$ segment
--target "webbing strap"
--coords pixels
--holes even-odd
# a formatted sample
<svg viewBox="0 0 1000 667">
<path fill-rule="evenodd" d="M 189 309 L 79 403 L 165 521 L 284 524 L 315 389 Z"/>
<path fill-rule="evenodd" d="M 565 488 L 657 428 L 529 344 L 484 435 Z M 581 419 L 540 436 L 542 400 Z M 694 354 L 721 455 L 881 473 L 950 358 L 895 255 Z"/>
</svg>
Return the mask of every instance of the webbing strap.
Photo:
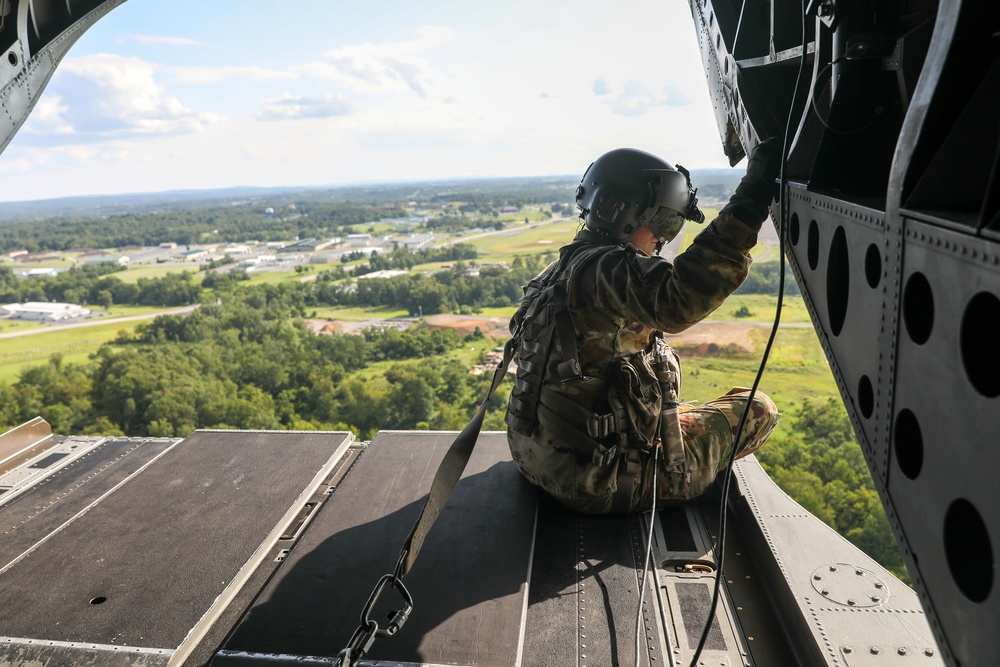
<svg viewBox="0 0 1000 667">
<path fill-rule="evenodd" d="M 410 571 L 429 532 L 451 495 L 466 467 L 478 438 L 482 426 L 489 400 L 504 378 L 521 335 L 519 327 L 504 347 L 503 359 L 496 369 L 491 385 L 477 413 L 456 438 L 442 460 L 435 475 L 420 515 L 417 519 L 401 550 L 394 572 L 383 576 L 376 585 L 361 614 L 361 624 L 355 631 L 346 647 L 339 654 L 334 667 L 356 667 L 370 649 L 376 638 L 392 636 L 402 627 L 413 609 L 413 600 L 403 583 L 402 579 Z M 375 603 L 387 587 L 395 588 L 402 595 L 405 607 L 393 614 L 388 626 L 383 630 L 370 615 Z"/>
<path fill-rule="evenodd" d="M 423 508 L 401 551 L 400 558 L 395 575 L 400 578 L 410 571 L 431 528 L 450 497 L 462 474 L 469 460 L 480 433 L 490 397 L 502 382 L 514 353 L 520 332 L 516 332 L 512 338 L 505 344 L 503 358 L 496 370 L 489 390 L 476 414 L 460 433 L 446 453 L 436 473 Z"/>
<path fill-rule="evenodd" d="M 560 343 L 563 360 L 558 366 L 559 379 L 564 382 L 572 380 L 585 380 L 578 357 L 578 348 L 575 328 L 567 304 L 562 283 L 557 283 L 554 288 L 558 302 L 561 306 L 553 314 L 557 333 Z"/>
<path fill-rule="evenodd" d="M 438 468 L 423 508 L 413 528 L 402 549 L 395 575 L 399 579 L 410 571 L 429 532 L 457 484 L 470 458 L 482 426 L 489 399 L 501 383 L 520 341 L 522 329 L 519 327 L 505 345 L 503 359 L 496 370 L 489 390 L 476 414 L 455 439 Z M 575 331 L 572 327 L 572 321 L 567 317 L 569 331 L 560 331 L 564 346 L 568 347 L 577 368 Z M 587 257 L 588 261 L 600 253 L 592 251 Z M 569 254 L 561 258 L 562 267 L 568 260 Z M 557 271 L 545 277 L 549 279 L 561 273 Z M 562 286 L 557 284 L 561 291 Z"/>
<path fill-rule="evenodd" d="M 640 455 L 636 450 L 631 449 L 622 454 L 619 464 L 617 483 L 617 489 L 612 500 L 612 512 L 617 513 L 628 513 L 631 509 L 632 498 L 642 467 Z M 654 477 L 656 472 L 654 469 Z"/>
</svg>

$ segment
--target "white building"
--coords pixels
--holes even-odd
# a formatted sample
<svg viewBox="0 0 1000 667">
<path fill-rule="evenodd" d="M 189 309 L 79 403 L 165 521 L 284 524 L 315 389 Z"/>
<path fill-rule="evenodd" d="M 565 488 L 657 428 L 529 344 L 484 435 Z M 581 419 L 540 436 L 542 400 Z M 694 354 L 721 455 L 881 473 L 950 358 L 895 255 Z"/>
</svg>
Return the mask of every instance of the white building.
<svg viewBox="0 0 1000 667">
<path fill-rule="evenodd" d="M 84 265 L 105 264 L 113 263 L 122 266 L 128 265 L 131 257 L 122 255 L 121 256 L 113 255 L 95 255 L 84 258 Z"/>
<path fill-rule="evenodd" d="M 359 276 L 358 277 L 359 280 L 364 279 L 370 279 L 377 278 L 386 279 L 406 275 L 410 272 L 403 270 L 391 270 L 381 270 Z"/>
<path fill-rule="evenodd" d="M 0 313 L 8 315 L 10 319 L 17 319 L 37 321 L 62 321 L 90 315 L 92 310 L 76 304 L 58 303 L 30 302 L 24 304 L 10 304 L 0 307 Z"/>
<path fill-rule="evenodd" d="M 209 251 L 205 249 L 195 249 L 184 252 L 176 257 L 184 261 L 189 261 L 193 262 L 207 259 Z"/>
<path fill-rule="evenodd" d="M 361 234 L 347 234 L 347 240 L 349 247 L 366 247 L 370 245 L 372 240 L 371 234 L 365 233 Z"/>
<path fill-rule="evenodd" d="M 433 233 L 427 233 L 423 234 L 412 234 L 403 239 L 399 244 L 411 250 L 416 250 L 430 245 L 434 239 Z"/>
<path fill-rule="evenodd" d="M 33 268 L 17 273 L 22 278 L 47 277 L 53 277 L 59 274 L 61 270 L 54 268 Z"/>
</svg>

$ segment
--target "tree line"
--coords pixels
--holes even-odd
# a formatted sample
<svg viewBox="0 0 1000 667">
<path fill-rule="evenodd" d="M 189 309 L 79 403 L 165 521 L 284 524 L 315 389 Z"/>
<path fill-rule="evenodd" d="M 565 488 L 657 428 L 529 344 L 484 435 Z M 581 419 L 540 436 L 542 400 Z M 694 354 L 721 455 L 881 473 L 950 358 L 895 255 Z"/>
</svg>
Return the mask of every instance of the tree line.
<svg viewBox="0 0 1000 667">
<path fill-rule="evenodd" d="M 0 265 L 0 302 L 64 302 L 98 307 L 106 309 L 113 305 L 180 306 L 197 303 L 202 289 L 192 272 L 175 273 L 156 278 L 141 278 L 135 283 L 126 283 L 114 275 L 123 269 L 117 265 L 99 264 L 74 268 L 50 277 L 18 278 L 9 266 Z"/>
<path fill-rule="evenodd" d="M 367 266 L 359 266 L 353 272 L 354 276 L 363 275 L 382 270 L 408 270 L 419 264 L 426 263 L 477 259 L 479 255 L 477 248 L 471 243 L 459 243 L 448 246 L 428 248 L 421 248 L 414 251 L 405 246 L 398 246 L 388 253 L 383 255 L 373 251 L 369 257 Z"/>
<path fill-rule="evenodd" d="M 272 215 L 266 214 L 264 205 L 219 206 L 178 210 L 122 213 L 97 217 L 85 216 L 69 216 L 4 224 L 0 226 L 0 251 L 25 249 L 31 252 L 85 248 L 99 248 L 135 246 L 156 246 L 161 243 L 174 242 L 180 245 L 244 241 L 250 239 L 265 241 L 289 240 L 293 238 L 322 237 L 354 231 L 354 227 L 365 225 L 385 217 L 400 217 L 406 210 L 398 206 L 373 206 L 351 202 L 323 202 L 307 201 L 295 205 L 295 209 L 283 207 Z"/>
</svg>

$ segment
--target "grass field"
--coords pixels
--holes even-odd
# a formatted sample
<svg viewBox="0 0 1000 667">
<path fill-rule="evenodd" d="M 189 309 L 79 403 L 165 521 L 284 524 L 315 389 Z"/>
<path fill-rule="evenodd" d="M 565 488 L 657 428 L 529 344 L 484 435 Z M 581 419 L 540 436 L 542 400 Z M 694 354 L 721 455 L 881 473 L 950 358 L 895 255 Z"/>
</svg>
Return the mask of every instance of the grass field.
<svg viewBox="0 0 1000 667">
<path fill-rule="evenodd" d="M 198 272 L 201 268 L 197 263 L 190 263 L 188 264 L 161 264 L 139 265 L 129 268 L 125 271 L 115 273 L 114 276 L 126 283 L 136 283 L 141 278 L 158 278 L 173 273 L 180 273 L 185 271 L 192 272 Z"/>
<path fill-rule="evenodd" d="M 513 226 L 501 233 L 468 240 L 479 248 L 481 262 L 497 262 L 502 261 L 511 262 L 516 255 L 532 255 L 558 251 L 559 247 L 571 241 L 580 225 L 577 220 L 544 223 L 533 227 L 527 227 L 522 224 Z"/>
<path fill-rule="evenodd" d="M 769 396 L 783 413 L 792 413 L 806 400 L 824 402 L 829 398 L 839 399 L 839 393 L 814 331 L 810 328 L 781 329 L 775 340 L 759 389 Z M 751 387 L 758 369 L 768 332 L 765 327 L 755 334 L 755 352 L 737 357 L 702 357 L 682 354 L 683 368 L 682 400 L 703 402 L 724 394 L 734 387 Z M 791 426 L 786 423 L 779 423 L 779 431 Z"/>
<path fill-rule="evenodd" d="M 45 363 L 54 354 L 61 354 L 65 363 L 80 363 L 85 361 L 101 344 L 114 339 L 120 331 L 132 331 L 139 322 L 125 322 L 62 330 L 17 338 L 3 340 L 0 353 L 0 381 L 9 384 L 17 380 L 19 372 L 24 368 Z"/>
<path fill-rule="evenodd" d="M 391 319 L 409 317 L 409 312 L 404 309 L 352 307 L 328 307 L 324 308 L 316 308 L 308 312 L 311 318 L 314 312 L 316 318 L 352 321 L 363 321 L 373 319 Z"/>
<path fill-rule="evenodd" d="M 39 323 L 20 320 L 16 320 L 0 319 L 0 333 L 34 329 L 43 326 Z"/>
<path fill-rule="evenodd" d="M 314 276 L 319 272 L 312 270 L 297 274 L 293 268 L 285 271 L 255 271 L 248 274 L 250 277 L 248 284 L 276 284 L 282 282 L 293 280 L 300 280 L 310 276 Z"/>
<path fill-rule="evenodd" d="M 774 318 L 777 302 L 777 297 L 768 295 L 741 295 L 737 294 L 729 297 L 708 319 L 714 321 L 740 321 L 771 322 Z M 792 324 L 809 323 L 810 319 L 803 300 L 799 295 L 786 295 L 783 300 L 781 319 L 781 324 Z M 741 318 L 736 316 L 736 312 L 745 306 L 750 312 L 751 316 Z"/>
</svg>

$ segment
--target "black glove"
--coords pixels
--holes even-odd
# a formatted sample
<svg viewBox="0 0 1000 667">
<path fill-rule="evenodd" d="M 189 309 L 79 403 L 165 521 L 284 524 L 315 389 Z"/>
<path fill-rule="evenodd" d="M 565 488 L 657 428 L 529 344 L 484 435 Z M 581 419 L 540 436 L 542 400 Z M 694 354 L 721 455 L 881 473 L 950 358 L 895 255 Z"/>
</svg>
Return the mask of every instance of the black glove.
<svg viewBox="0 0 1000 667">
<path fill-rule="evenodd" d="M 773 137 L 761 142 L 749 152 L 747 171 L 729 202 L 720 212 L 731 214 L 758 231 L 768 215 L 768 208 L 774 197 L 775 191 L 775 181 L 779 175 L 782 151 L 781 138 Z"/>
</svg>

